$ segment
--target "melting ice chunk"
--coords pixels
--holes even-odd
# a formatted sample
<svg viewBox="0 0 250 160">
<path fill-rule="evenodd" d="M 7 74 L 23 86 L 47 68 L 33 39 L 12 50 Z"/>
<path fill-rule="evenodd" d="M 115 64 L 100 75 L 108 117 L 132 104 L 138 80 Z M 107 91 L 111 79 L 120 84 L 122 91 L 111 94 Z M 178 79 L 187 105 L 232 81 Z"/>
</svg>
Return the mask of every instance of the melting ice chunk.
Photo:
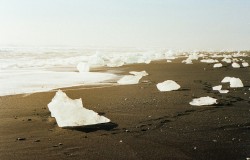
<svg viewBox="0 0 250 160">
<path fill-rule="evenodd" d="M 215 86 L 211 89 L 216 90 L 221 90 L 222 86 L 223 85 L 217 85 L 219 86 Z"/>
<path fill-rule="evenodd" d="M 77 126 L 92 125 L 97 124 L 110 122 L 111 121 L 107 118 L 103 116 L 98 115 L 97 113 L 91 110 L 84 108 L 82 102 L 81 97 L 80 99 L 76 99 L 74 100 L 68 97 L 65 93 L 60 90 L 59 89 L 56 94 L 52 100 L 48 105 L 48 107 L 51 113 L 51 116 L 55 118 L 59 127 L 72 127 Z"/>
<path fill-rule="evenodd" d="M 219 68 L 223 66 L 221 63 L 217 63 L 213 65 L 213 68 Z"/>
<path fill-rule="evenodd" d="M 243 62 L 242 65 L 244 67 L 248 67 L 250 65 L 246 62 Z"/>
<path fill-rule="evenodd" d="M 77 68 L 80 73 L 81 72 L 89 72 L 90 68 L 88 64 L 81 62 L 77 65 Z"/>
<path fill-rule="evenodd" d="M 225 83 L 229 82 L 230 83 L 230 87 L 233 88 L 245 87 L 244 86 L 242 82 L 239 78 L 231 77 L 226 77 L 220 82 Z"/>
<path fill-rule="evenodd" d="M 149 74 L 145 71 L 138 72 L 136 71 L 132 71 L 128 73 L 135 75 L 136 76 L 147 76 Z"/>
<path fill-rule="evenodd" d="M 167 91 L 178 90 L 180 87 L 181 86 L 174 81 L 172 80 L 168 80 L 166 81 L 165 81 L 161 83 L 159 83 L 156 85 L 159 91 L 164 92 L 162 91 Z"/>
<path fill-rule="evenodd" d="M 242 82 L 239 78 L 234 78 L 233 76 L 230 80 L 230 87 L 232 88 L 236 88 L 243 87 L 243 83 Z"/>
<path fill-rule="evenodd" d="M 217 104 L 217 99 L 207 96 L 208 97 L 202 97 L 193 99 L 189 104 L 194 106 L 198 106 L 209 105 Z"/>
<path fill-rule="evenodd" d="M 127 76 L 123 76 L 120 80 L 117 81 L 118 84 L 138 84 L 140 79 L 143 77 L 140 75 L 134 76 L 136 75 L 125 75 Z"/>
<path fill-rule="evenodd" d="M 233 69 L 234 68 L 240 68 L 240 65 L 238 63 L 234 62 L 232 64 Z"/>
<path fill-rule="evenodd" d="M 224 77 L 224 79 L 220 82 L 225 83 L 227 83 L 231 81 L 229 80 L 233 77 Z"/>
</svg>

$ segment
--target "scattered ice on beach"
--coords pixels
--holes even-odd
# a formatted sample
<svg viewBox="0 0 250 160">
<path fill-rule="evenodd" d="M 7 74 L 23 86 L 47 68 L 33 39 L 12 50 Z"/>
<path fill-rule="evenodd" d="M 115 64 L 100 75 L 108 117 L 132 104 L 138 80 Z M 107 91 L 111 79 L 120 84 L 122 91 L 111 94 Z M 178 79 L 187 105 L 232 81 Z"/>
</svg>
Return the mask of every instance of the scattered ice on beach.
<svg viewBox="0 0 250 160">
<path fill-rule="evenodd" d="M 242 81 L 238 78 L 236 78 L 232 77 L 230 80 L 230 87 L 233 88 L 238 88 L 243 87 L 243 85 Z"/>
<path fill-rule="evenodd" d="M 217 63 L 213 65 L 213 68 L 219 68 L 223 66 L 221 63 Z"/>
<path fill-rule="evenodd" d="M 143 76 L 141 77 L 146 76 L 149 74 L 145 71 L 138 72 L 136 71 L 130 71 L 129 73 L 134 75 L 137 76 Z"/>
<path fill-rule="evenodd" d="M 219 61 L 215 59 L 203 59 L 199 62 L 208 63 L 217 63 Z"/>
<path fill-rule="evenodd" d="M 248 67 L 250 65 L 246 62 L 243 62 L 242 65 L 244 67 Z"/>
<path fill-rule="evenodd" d="M 86 63 L 80 62 L 77 66 L 78 71 L 81 72 L 89 72 L 90 68 L 88 64 Z"/>
<path fill-rule="evenodd" d="M 208 97 L 202 97 L 193 99 L 189 104 L 194 106 L 198 106 L 209 105 L 217 104 L 217 99 L 207 96 Z"/>
<path fill-rule="evenodd" d="M 222 85 L 217 85 L 219 86 L 215 86 L 211 89 L 216 90 L 217 90 L 217 91 L 222 89 Z"/>
<path fill-rule="evenodd" d="M 232 64 L 233 69 L 234 68 L 240 68 L 240 65 L 238 63 L 234 62 Z"/>
<path fill-rule="evenodd" d="M 136 76 L 134 75 L 127 75 L 123 76 L 120 80 L 117 81 L 118 84 L 124 84 L 122 85 L 129 84 L 138 84 L 140 80 L 142 77 L 141 75 Z"/>
<path fill-rule="evenodd" d="M 74 100 L 68 97 L 65 93 L 60 90 L 59 89 L 56 93 L 56 94 L 52 100 L 48 105 L 49 111 L 51 112 L 51 116 L 55 118 L 59 127 L 73 127 L 78 126 L 91 125 L 110 122 L 111 121 L 107 118 L 103 116 L 98 115 L 98 113 L 97 113 L 92 110 L 87 109 L 83 107 L 82 101 L 81 97 L 80 99 L 76 99 Z"/>
<path fill-rule="evenodd" d="M 159 91 L 163 92 L 166 91 L 178 90 L 180 87 L 181 86 L 174 81 L 172 80 L 168 80 L 166 81 L 165 81 L 161 83 L 159 83 L 156 85 Z"/>
</svg>

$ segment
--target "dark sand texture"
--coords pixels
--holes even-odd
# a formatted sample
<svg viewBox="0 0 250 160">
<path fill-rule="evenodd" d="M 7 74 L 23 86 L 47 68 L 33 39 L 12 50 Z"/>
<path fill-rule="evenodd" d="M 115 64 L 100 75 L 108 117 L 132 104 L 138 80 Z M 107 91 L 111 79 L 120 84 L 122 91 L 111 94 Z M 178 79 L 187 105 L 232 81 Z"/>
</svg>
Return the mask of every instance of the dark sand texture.
<svg viewBox="0 0 250 160">
<path fill-rule="evenodd" d="M 103 125 L 63 129 L 58 127 L 54 119 L 50 117 L 47 106 L 56 92 L 38 93 L 27 95 L 20 95 L 0 97 L 0 160 L 29 159 L 53 160 L 60 159 L 109 159 L 134 159 L 138 160 L 151 159 L 206 159 L 221 160 L 226 159 L 243 160 L 250 156 L 250 68 L 243 68 L 235 69 L 228 65 L 222 68 L 213 69 L 212 64 L 197 63 L 190 65 L 183 64 L 176 60 L 172 63 L 166 63 L 166 61 L 153 62 L 148 65 L 141 64 L 125 66 L 119 68 L 125 75 L 130 71 L 139 71 L 146 70 L 149 74 L 136 85 L 118 86 L 106 86 L 98 88 L 92 88 L 76 87 L 63 89 L 71 99 L 82 98 L 84 106 L 97 112 L 111 119 L 112 123 Z M 220 82 L 226 75 L 240 78 L 244 84 L 244 88 L 233 89 L 227 94 L 221 94 L 216 91 L 212 91 L 212 87 L 221 84 Z M 219 99 L 220 104 L 211 106 L 192 106 L 188 103 L 195 97 L 210 96 Z M 182 86 L 179 91 L 159 92 L 155 84 L 166 80 L 173 80 Z M 23 140 L 15 140 L 18 138 L 26 138 Z M 229 85 L 224 85 L 225 90 Z"/>
</svg>

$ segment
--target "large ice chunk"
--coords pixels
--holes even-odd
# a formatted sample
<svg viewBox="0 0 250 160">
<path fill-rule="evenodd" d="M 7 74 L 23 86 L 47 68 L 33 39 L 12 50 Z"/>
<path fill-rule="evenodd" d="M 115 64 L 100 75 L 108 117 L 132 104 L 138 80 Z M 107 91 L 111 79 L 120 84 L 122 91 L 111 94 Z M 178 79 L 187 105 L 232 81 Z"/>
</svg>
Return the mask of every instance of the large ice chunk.
<svg viewBox="0 0 250 160">
<path fill-rule="evenodd" d="M 198 106 L 209 105 L 217 104 L 217 99 L 207 96 L 208 97 L 202 97 L 193 99 L 189 104 L 194 106 Z"/>
<path fill-rule="evenodd" d="M 180 87 L 181 86 L 174 81 L 172 80 L 168 80 L 166 81 L 165 81 L 161 83 L 159 83 L 156 85 L 159 91 L 163 92 L 166 91 L 178 90 Z"/>
<path fill-rule="evenodd" d="M 242 65 L 244 67 L 248 67 L 249 66 L 248 62 L 243 62 Z"/>
<path fill-rule="evenodd" d="M 240 68 L 240 65 L 238 63 L 234 62 L 232 64 L 233 69 L 234 68 Z"/>
<path fill-rule="evenodd" d="M 72 127 L 77 126 L 92 125 L 97 124 L 110 122 L 111 121 L 107 118 L 103 116 L 97 115 L 99 114 L 91 110 L 84 108 L 82 102 L 81 97 L 80 99 L 76 99 L 74 100 L 68 97 L 65 93 L 60 90 L 58 90 L 51 102 L 47 105 L 51 113 L 51 116 L 55 118 L 59 127 Z"/>
<path fill-rule="evenodd" d="M 88 64 L 86 63 L 80 62 L 77 66 L 78 71 L 81 72 L 89 72 L 90 68 Z"/>
<path fill-rule="evenodd" d="M 234 78 L 233 76 L 230 80 L 230 87 L 232 88 L 236 88 L 243 87 L 243 83 L 242 82 L 239 78 Z"/>
</svg>

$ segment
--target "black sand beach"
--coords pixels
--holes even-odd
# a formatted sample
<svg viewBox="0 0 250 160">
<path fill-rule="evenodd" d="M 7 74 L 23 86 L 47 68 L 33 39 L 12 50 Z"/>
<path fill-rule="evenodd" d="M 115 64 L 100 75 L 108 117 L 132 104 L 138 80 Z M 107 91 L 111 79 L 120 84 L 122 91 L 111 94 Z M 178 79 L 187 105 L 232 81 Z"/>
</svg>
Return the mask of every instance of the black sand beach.
<svg viewBox="0 0 250 160">
<path fill-rule="evenodd" d="M 157 61 L 147 65 L 145 64 L 128 65 L 117 68 L 125 74 L 131 71 L 146 71 L 150 74 L 143 78 L 139 84 L 119 86 L 115 85 L 92 88 L 88 87 L 75 87 L 62 89 L 71 99 L 82 98 L 84 106 L 97 112 L 111 119 L 111 123 L 101 125 L 75 128 L 59 128 L 54 118 L 50 118 L 50 114 L 47 105 L 54 96 L 56 91 L 26 95 L 17 95 L 0 97 L 0 160 L 6 160 L 49 159 L 53 160 L 60 159 L 125 159 L 144 159 L 190 159 L 221 160 L 225 159 L 243 160 L 250 156 L 250 68 L 232 68 L 230 64 L 226 64 L 221 68 L 213 68 L 213 64 L 195 63 L 190 65 L 180 63 L 181 60 L 174 60 L 171 64 L 164 61 Z M 232 89 L 227 85 L 222 86 L 230 91 L 226 94 L 221 94 L 217 91 L 212 91 L 212 87 L 221 84 L 221 80 L 226 76 L 233 76 L 241 79 L 244 84 L 243 88 Z M 194 98 L 208 96 L 218 99 L 219 104 L 210 106 L 192 106 L 188 103 Z M 155 85 L 166 80 L 173 80 L 180 84 L 181 89 L 169 92 L 159 92 Z M 248 63 L 250 58 L 245 58 Z"/>
</svg>

